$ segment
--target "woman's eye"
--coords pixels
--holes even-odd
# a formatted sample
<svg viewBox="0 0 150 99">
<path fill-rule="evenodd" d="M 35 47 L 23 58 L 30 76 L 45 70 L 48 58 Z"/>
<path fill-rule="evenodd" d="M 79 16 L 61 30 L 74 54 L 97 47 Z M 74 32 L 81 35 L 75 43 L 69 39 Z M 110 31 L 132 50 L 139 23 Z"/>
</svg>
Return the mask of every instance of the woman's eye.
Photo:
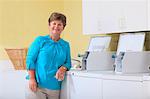
<svg viewBox="0 0 150 99">
<path fill-rule="evenodd" d="M 56 25 L 56 23 L 53 23 L 53 25 Z"/>
<path fill-rule="evenodd" d="M 58 24 L 58 26 L 61 26 L 61 24 Z"/>
</svg>

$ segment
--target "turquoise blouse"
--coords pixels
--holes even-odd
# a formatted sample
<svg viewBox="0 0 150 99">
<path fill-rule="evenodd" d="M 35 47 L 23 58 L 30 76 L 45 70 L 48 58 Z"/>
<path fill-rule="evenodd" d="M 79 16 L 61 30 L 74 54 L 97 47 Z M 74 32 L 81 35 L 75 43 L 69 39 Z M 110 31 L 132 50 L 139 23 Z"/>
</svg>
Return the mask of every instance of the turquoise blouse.
<svg viewBox="0 0 150 99">
<path fill-rule="evenodd" d="M 50 35 L 45 35 L 47 36 L 38 36 L 31 45 L 28 50 L 27 56 L 26 59 L 26 65 L 27 70 L 35 70 L 35 74 L 37 82 L 39 87 L 45 88 L 53 90 L 60 90 L 62 81 L 58 81 L 55 77 L 55 75 L 60 66 L 64 66 L 69 70 L 71 67 L 71 63 L 70 48 L 69 43 L 62 39 L 58 39 L 60 40 L 56 42 L 52 40 L 49 36 Z M 29 75 L 25 78 L 29 79 L 30 78 Z"/>
</svg>

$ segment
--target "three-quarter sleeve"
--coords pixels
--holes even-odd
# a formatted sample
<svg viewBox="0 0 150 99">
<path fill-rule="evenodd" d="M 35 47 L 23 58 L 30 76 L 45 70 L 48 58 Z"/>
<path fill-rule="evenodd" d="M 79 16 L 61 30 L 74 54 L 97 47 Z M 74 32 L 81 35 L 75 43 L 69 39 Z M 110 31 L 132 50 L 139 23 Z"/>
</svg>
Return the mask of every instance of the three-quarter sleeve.
<svg viewBox="0 0 150 99">
<path fill-rule="evenodd" d="M 65 66 L 67 69 L 68 71 L 71 67 L 71 61 L 70 48 L 70 47 L 68 43 L 67 50 L 67 55 L 66 60 L 63 66 Z"/>
<path fill-rule="evenodd" d="M 40 36 L 36 38 L 30 46 L 27 53 L 26 62 L 26 69 L 29 70 L 35 70 L 36 64 L 35 66 L 35 62 L 37 58 L 39 52 L 40 46 Z"/>
</svg>

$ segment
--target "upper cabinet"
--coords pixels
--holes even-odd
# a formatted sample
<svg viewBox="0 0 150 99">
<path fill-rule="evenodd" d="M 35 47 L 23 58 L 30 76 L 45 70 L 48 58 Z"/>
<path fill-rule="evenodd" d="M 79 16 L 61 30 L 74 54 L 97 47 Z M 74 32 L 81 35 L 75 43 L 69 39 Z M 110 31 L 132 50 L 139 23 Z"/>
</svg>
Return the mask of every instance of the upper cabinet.
<svg viewBox="0 0 150 99">
<path fill-rule="evenodd" d="M 82 6 L 83 20 L 83 34 L 101 34 L 110 33 L 125 32 L 140 31 L 144 31 L 148 29 L 148 19 L 147 12 L 148 14 L 147 7 L 148 9 L 147 0 L 82 0 Z M 149 12 L 149 17 L 150 15 L 150 10 Z M 149 23 L 150 25 L 150 22 Z"/>
<path fill-rule="evenodd" d="M 148 0 L 148 1 L 147 5 L 148 4 L 147 8 L 148 6 L 148 11 L 147 9 L 148 13 L 148 28 L 150 31 L 150 0 Z"/>
</svg>

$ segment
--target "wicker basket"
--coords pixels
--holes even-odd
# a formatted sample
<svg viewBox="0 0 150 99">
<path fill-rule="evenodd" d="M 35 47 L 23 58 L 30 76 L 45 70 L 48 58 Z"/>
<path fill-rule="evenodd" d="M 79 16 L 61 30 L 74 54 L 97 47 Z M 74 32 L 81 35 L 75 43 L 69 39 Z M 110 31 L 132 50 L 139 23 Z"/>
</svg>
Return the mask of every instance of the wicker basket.
<svg viewBox="0 0 150 99">
<path fill-rule="evenodd" d="M 16 70 L 22 70 L 26 69 L 26 60 L 27 48 L 17 49 L 11 49 L 5 48 L 6 51 L 11 61 L 12 62 L 15 69 Z"/>
</svg>

